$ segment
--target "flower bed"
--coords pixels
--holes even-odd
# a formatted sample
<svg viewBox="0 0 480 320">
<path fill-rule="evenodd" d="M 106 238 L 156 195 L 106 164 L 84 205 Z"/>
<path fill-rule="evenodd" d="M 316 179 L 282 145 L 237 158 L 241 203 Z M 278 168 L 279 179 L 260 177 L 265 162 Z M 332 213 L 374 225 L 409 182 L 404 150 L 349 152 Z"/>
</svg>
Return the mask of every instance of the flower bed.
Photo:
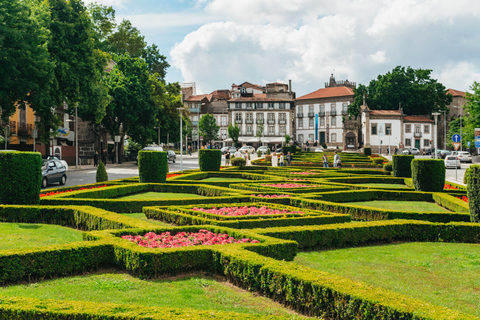
<svg viewBox="0 0 480 320">
<path fill-rule="evenodd" d="M 61 194 L 69 192 L 86 190 L 107 187 L 107 185 L 103 185 L 99 186 L 94 186 L 86 188 L 84 187 L 79 188 L 75 189 L 66 190 L 62 191 L 54 191 L 50 192 L 42 193 L 38 196 L 43 197 L 50 196 L 54 195 Z"/>
<path fill-rule="evenodd" d="M 322 185 L 308 185 L 302 184 L 288 183 L 284 183 L 282 184 L 261 184 L 261 186 L 279 188 L 306 188 L 315 187 L 319 187 Z"/>
<path fill-rule="evenodd" d="M 319 173 L 311 172 L 291 172 L 290 174 L 305 175 L 315 175 Z"/>
<path fill-rule="evenodd" d="M 291 195 L 271 195 L 255 194 L 251 194 L 251 196 L 253 196 L 265 198 L 278 198 L 291 197 Z"/>
<path fill-rule="evenodd" d="M 460 197 L 455 197 L 463 201 L 468 203 L 469 201 L 468 197 L 467 196 L 464 196 Z"/>
<path fill-rule="evenodd" d="M 202 212 L 214 214 L 224 216 L 242 216 L 265 215 L 270 215 L 291 214 L 304 214 L 304 212 L 298 211 L 289 211 L 285 209 L 283 210 L 275 209 L 271 209 L 265 206 L 259 207 L 261 208 L 255 207 L 249 207 L 246 206 L 242 207 L 228 207 L 218 208 L 214 207 L 210 209 L 200 208 L 195 207 L 191 210 Z"/>
<path fill-rule="evenodd" d="M 183 175 L 184 174 L 167 174 L 167 179 L 170 178 Z"/>
<path fill-rule="evenodd" d="M 243 238 L 239 240 L 222 233 L 217 234 L 207 230 L 203 229 L 196 233 L 192 232 L 180 232 L 173 236 L 169 232 L 165 232 L 158 235 L 153 232 L 149 232 L 144 236 L 136 235 L 138 236 L 126 235 L 122 236 L 121 238 L 131 241 L 143 247 L 150 248 L 171 248 L 191 246 L 224 244 L 239 243 L 259 243 L 259 240 L 252 240 L 248 238 Z"/>
<path fill-rule="evenodd" d="M 444 187 L 444 189 L 450 189 L 457 190 L 459 189 L 455 187 L 448 184 L 445 184 Z"/>
</svg>

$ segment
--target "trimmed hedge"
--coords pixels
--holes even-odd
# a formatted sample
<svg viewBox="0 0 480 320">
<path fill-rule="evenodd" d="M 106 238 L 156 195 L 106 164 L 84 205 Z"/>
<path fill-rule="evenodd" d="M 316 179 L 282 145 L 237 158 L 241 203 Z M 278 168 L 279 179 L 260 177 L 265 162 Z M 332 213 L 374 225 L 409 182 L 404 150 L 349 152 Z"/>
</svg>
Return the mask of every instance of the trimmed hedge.
<svg viewBox="0 0 480 320">
<path fill-rule="evenodd" d="M 469 175 L 466 177 L 467 183 L 467 196 L 468 194 L 470 212 L 471 222 L 480 223 L 480 165 L 473 165 L 469 167 L 469 170 L 464 174 Z"/>
<path fill-rule="evenodd" d="M 283 154 L 287 155 L 289 151 L 290 152 L 292 153 L 292 147 L 290 146 L 283 146 L 282 149 Z"/>
<path fill-rule="evenodd" d="M 411 178 L 412 176 L 411 162 L 415 159 L 415 155 L 393 155 L 392 158 L 392 166 L 393 176 L 396 177 L 402 177 Z"/>
<path fill-rule="evenodd" d="M 246 160 L 242 157 L 235 157 L 231 159 L 231 164 L 232 166 L 245 167 L 246 163 Z"/>
<path fill-rule="evenodd" d="M 416 191 L 439 192 L 443 191 L 445 183 L 445 174 L 446 172 L 445 167 L 444 160 L 438 159 L 416 159 L 411 162 L 412 178 Z"/>
<path fill-rule="evenodd" d="M 370 156 L 372 153 L 371 148 L 364 148 L 364 155 L 366 156 Z"/>
<path fill-rule="evenodd" d="M 138 157 L 139 179 L 140 183 L 165 183 L 168 170 L 168 153 L 164 151 L 152 151 L 148 150 L 144 151 L 139 151 Z"/>
<path fill-rule="evenodd" d="M 221 150 L 217 149 L 200 149 L 199 152 L 199 163 L 200 171 L 220 171 L 221 161 L 222 155 Z"/>
<path fill-rule="evenodd" d="M 104 163 L 101 161 L 100 160 L 96 173 L 96 182 L 103 182 L 108 181 L 108 176 Z"/>
<path fill-rule="evenodd" d="M 38 204 L 40 200 L 39 196 L 41 187 L 42 177 L 42 163 L 41 154 L 37 152 L 0 152 L 0 204 L 23 204 L 27 205 Z"/>
</svg>

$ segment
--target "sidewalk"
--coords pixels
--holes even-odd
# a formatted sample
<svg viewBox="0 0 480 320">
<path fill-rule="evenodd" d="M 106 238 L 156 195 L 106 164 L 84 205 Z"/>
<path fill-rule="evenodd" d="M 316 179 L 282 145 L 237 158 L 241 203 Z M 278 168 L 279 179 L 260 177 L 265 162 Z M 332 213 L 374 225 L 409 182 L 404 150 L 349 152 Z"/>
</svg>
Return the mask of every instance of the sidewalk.
<svg viewBox="0 0 480 320">
<path fill-rule="evenodd" d="M 138 168 L 138 167 L 135 163 L 135 161 L 129 161 L 121 164 L 115 163 L 116 164 L 108 163 L 105 167 L 107 168 L 105 169 L 114 168 Z M 69 165 L 68 170 L 69 171 L 77 171 L 96 170 L 96 166 L 95 168 L 92 163 L 91 165 L 84 165 L 80 166 L 80 165 L 76 168 L 75 169 L 75 165 Z"/>
</svg>

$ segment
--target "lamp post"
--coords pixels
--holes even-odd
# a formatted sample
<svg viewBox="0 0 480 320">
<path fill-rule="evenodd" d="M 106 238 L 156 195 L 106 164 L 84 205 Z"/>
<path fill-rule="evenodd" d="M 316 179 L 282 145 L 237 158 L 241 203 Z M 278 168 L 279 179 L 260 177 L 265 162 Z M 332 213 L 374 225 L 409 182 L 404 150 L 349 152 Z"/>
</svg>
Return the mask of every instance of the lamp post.
<svg viewBox="0 0 480 320">
<path fill-rule="evenodd" d="M 435 159 L 437 159 L 437 151 L 438 137 L 437 139 L 438 133 L 437 122 L 437 118 L 440 114 L 439 112 L 435 112 L 431 114 L 434 115 L 435 119 L 435 128 L 434 133 L 435 137 L 434 141 L 435 145 Z"/>
<path fill-rule="evenodd" d="M 463 140 L 462 133 L 462 117 L 463 113 L 462 109 L 463 110 L 462 106 L 452 106 L 455 108 L 459 108 L 460 110 L 459 114 L 460 116 L 460 151 L 462 151 Z"/>
<path fill-rule="evenodd" d="M 446 115 L 446 110 L 441 111 L 444 113 L 444 150 L 446 150 L 446 120 L 447 122 Z"/>
<path fill-rule="evenodd" d="M 75 168 L 77 169 L 79 165 L 78 164 L 78 139 L 77 122 L 78 118 L 77 109 L 77 105 L 79 104 L 76 104 L 75 109 L 75 118 L 76 119 L 72 120 L 69 119 L 64 121 L 69 122 L 73 121 L 74 123 L 74 137 L 75 155 Z"/>
<path fill-rule="evenodd" d="M 178 111 L 179 109 L 180 119 L 180 155 L 181 153 L 180 171 L 183 172 L 183 131 L 182 114 L 183 110 L 185 110 L 184 106 L 180 108 L 177 108 Z"/>
<path fill-rule="evenodd" d="M 8 136 L 10 133 L 10 126 L 8 123 L 5 127 L 4 132 L 5 146 L 5 150 L 7 150 Z"/>
</svg>

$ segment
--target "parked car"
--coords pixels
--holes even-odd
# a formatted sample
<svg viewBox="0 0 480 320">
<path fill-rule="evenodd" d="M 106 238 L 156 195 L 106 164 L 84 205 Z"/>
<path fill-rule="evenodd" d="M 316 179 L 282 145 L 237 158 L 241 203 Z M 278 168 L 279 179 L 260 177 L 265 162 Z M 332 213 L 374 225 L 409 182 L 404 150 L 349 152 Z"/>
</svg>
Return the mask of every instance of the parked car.
<svg viewBox="0 0 480 320">
<path fill-rule="evenodd" d="M 472 157 L 468 151 L 458 151 L 457 155 L 461 163 L 462 162 L 467 162 L 472 163 L 473 160 Z"/>
<path fill-rule="evenodd" d="M 277 153 L 282 153 L 283 152 L 283 148 L 281 147 L 278 148 L 274 151 Z"/>
<path fill-rule="evenodd" d="M 447 150 L 441 150 L 440 153 L 440 157 L 441 159 L 445 159 L 447 157 L 445 156 L 451 155 L 451 152 Z"/>
<path fill-rule="evenodd" d="M 404 149 L 404 151 L 403 149 L 401 153 L 404 155 L 406 155 L 410 154 L 410 149 Z"/>
<path fill-rule="evenodd" d="M 270 149 L 266 146 L 261 146 L 256 150 L 259 151 L 263 154 L 261 155 L 265 155 L 266 154 L 268 149 Z"/>
<path fill-rule="evenodd" d="M 460 169 L 461 167 L 461 163 L 459 159 L 456 155 L 446 155 L 444 162 L 445 164 L 445 168 L 456 168 Z"/>
<path fill-rule="evenodd" d="M 323 152 L 325 151 L 321 148 L 315 148 L 314 152 Z"/>
<path fill-rule="evenodd" d="M 174 151 L 173 150 L 168 150 L 167 155 L 167 157 L 168 161 L 172 161 L 174 164 L 176 160 L 176 155 Z"/>
<path fill-rule="evenodd" d="M 149 147 L 145 147 L 141 150 L 146 151 L 164 151 L 163 148 L 164 147 L 155 146 L 151 146 Z M 168 161 L 173 161 L 173 163 L 175 163 L 176 155 L 173 150 L 168 150 L 168 152 L 167 157 Z M 138 166 L 138 156 L 137 154 L 136 163 Z"/>
<path fill-rule="evenodd" d="M 66 171 L 68 171 L 68 165 L 66 161 L 65 160 L 61 160 L 58 158 L 54 156 L 50 156 L 49 155 L 48 160 L 56 160 L 61 162 L 64 167 L 65 167 Z"/>
<path fill-rule="evenodd" d="M 250 154 L 255 152 L 255 148 L 254 148 L 251 146 L 244 146 L 238 150 L 242 153 L 250 153 Z"/>
<path fill-rule="evenodd" d="M 234 154 L 236 152 L 237 148 L 235 147 L 229 147 L 228 151 L 229 151 L 230 154 Z"/>
<path fill-rule="evenodd" d="M 226 146 L 221 148 L 221 153 L 223 154 L 228 150 L 229 150 L 230 147 Z"/>
<path fill-rule="evenodd" d="M 66 173 L 66 169 L 60 161 L 56 160 L 44 160 L 42 164 L 42 188 L 46 188 L 49 184 L 58 182 L 60 185 L 64 185 L 66 183 L 67 179 Z"/>
</svg>

